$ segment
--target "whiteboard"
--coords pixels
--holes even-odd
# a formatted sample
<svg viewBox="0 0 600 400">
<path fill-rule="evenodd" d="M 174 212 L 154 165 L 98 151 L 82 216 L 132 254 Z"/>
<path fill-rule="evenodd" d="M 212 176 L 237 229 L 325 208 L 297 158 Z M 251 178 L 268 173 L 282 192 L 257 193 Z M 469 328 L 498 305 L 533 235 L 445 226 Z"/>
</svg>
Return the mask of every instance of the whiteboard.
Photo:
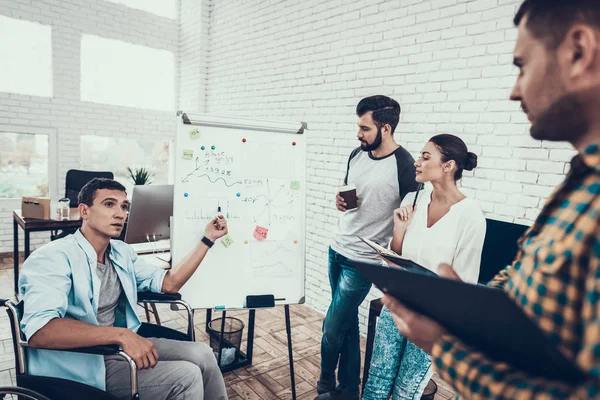
<svg viewBox="0 0 600 400">
<path fill-rule="evenodd" d="M 221 239 L 211 248 L 195 273 L 181 290 L 182 297 L 194 308 L 243 308 L 247 295 L 273 294 L 277 304 L 295 304 L 304 302 L 305 276 L 306 142 L 303 123 L 278 122 L 197 114 L 183 114 L 177 117 L 177 131 L 175 155 L 174 205 L 172 235 L 172 250 L 173 265 L 177 265 L 202 239 L 205 225 L 218 214 L 218 206 L 228 221 L 229 236 L 233 242 Z"/>
</svg>

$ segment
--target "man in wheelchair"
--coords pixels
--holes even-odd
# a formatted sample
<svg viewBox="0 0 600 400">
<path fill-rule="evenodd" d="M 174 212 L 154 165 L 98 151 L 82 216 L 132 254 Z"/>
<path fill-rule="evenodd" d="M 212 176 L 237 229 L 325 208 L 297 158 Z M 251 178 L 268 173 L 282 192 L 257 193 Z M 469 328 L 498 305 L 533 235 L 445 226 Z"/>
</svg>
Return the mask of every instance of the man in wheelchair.
<svg viewBox="0 0 600 400">
<path fill-rule="evenodd" d="M 226 399 L 227 395 L 223 378 L 214 355 L 207 344 L 154 338 L 146 339 L 136 333 L 141 323 L 136 313 L 137 291 L 147 291 L 163 293 L 177 293 L 195 271 L 215 241 L 227 234 L 227 222 L 221 215 L 207 224 L 203 238 L 184 260 L 168 271 L 154 267 L 137 256 L 131 246 L 112 238 L 119 237 L 124 226 L 129 206 L 124 186 L 113 180 L 97 177 L 84 186 L 79 195 L 79 211 L 83 220 L 81 229 L 74 234 L 47 244 L 33 253 L 24 263 L 19 281 L 19 293 L 24 302 L 24 311 L 21 327 L 29 342 L 28 365 L 30 374 L 61 378 L 80 382 L 108 392 L 118 398 L 131 398 L 131 384 L 128 363 L 121 357 L 68 352 L 59 350 L 110 344 L 116 344 L 135 361 L 138 371 L 137 385 L 140 397 L 148 399 Z"/>
</svg>

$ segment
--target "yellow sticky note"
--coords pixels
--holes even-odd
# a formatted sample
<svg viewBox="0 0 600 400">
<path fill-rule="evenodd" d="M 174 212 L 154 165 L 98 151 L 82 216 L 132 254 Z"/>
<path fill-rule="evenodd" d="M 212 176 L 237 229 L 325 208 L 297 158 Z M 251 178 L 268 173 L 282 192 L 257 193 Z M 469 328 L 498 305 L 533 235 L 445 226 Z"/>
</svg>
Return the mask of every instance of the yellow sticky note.
<svg viewBox="0 0 600 400">
<path fill-rule="evenodd" d="M 222 244 L 226 247 L 230 247 L 233 243 L 233 239 L 228 235 L 226 235 L 226 236 L 222 238 Z"/>
<path fill-rule="evenodd" d="M 190 131 L 189 130 L 189 134 L 190 138 L 195 139 L 199 138 L 200 134 L 200 133 L 198 128 L 197 128 Z"/>
<path fill-rule="evenodd" d="M 189 160 L 193 159 L 193 150 L 183 150 L 183 154 L 182 155 L 183 159 Z"/>
<path fill-rule="evenodd" d="M 290 189 L 295 190 L 299 190 L 300 188 L 300 182 L 298 181 L 291 181 L 290 185 Z"/>
</svg>

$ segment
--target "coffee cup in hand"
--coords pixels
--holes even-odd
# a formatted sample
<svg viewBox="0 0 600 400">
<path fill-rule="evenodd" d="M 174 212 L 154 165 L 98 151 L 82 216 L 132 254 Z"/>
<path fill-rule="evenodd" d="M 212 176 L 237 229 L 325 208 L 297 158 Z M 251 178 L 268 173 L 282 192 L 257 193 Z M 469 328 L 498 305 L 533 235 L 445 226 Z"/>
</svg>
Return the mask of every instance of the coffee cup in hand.
<svg viewBox="0 0 600 400">
<path fill-rule="evenodd" d="M 339 191 L 340 196 L 345 200 L 343 201 L 347 204 L 346 206 L 346 210 L 356 209 L 358 205 L 357 202 L 358 198 L 357 197 L 356 188 L 354 184 L 348 184 L 348 185 L 341 187 Z"/>
</svg>

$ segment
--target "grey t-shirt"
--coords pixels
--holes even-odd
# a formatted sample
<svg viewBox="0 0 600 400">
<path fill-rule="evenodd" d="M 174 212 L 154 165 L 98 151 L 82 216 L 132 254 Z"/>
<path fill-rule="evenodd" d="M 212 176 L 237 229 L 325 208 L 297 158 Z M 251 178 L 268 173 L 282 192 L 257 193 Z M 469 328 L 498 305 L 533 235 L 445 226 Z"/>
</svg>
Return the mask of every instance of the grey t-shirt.
<svg viewBox="0 0 600 400">
<path fill-rule="evenodd" d="M 337 233 L 331 245 L 332 249 L 345 257 L 359 261 L 373 261 L 379 259 L 374 250 L 358 239 L 358 235 L 370 239 L 383 246 L 387 246 L 392 235 L 393 225 L 393 211 L 400 206 L 402 200 L 407 193 L 416 191 L 418 185 L 415 178 L 414 158 L 402 146 L 387 156 L 380 158 L 376 158 L 369 152 L 362 151 L 360 147 L 352 152 L 349 159 L 345 183 L 352 183 L 356 185 L 356 191 L 359 198 L 358 208 L 342 213 L 339 220 Z"/>
<path fill-rule="evenodd" d="M 119 303 L 122 291 L 122 287 L 116 271 L 107 254 L 105 257 L 105 263 L 97 263 L 96 273 L 101 282 L 99 298 L 97 319 L 100 326 L 113 326 L 115 322 L 115 311 Z"/>
</svg>

